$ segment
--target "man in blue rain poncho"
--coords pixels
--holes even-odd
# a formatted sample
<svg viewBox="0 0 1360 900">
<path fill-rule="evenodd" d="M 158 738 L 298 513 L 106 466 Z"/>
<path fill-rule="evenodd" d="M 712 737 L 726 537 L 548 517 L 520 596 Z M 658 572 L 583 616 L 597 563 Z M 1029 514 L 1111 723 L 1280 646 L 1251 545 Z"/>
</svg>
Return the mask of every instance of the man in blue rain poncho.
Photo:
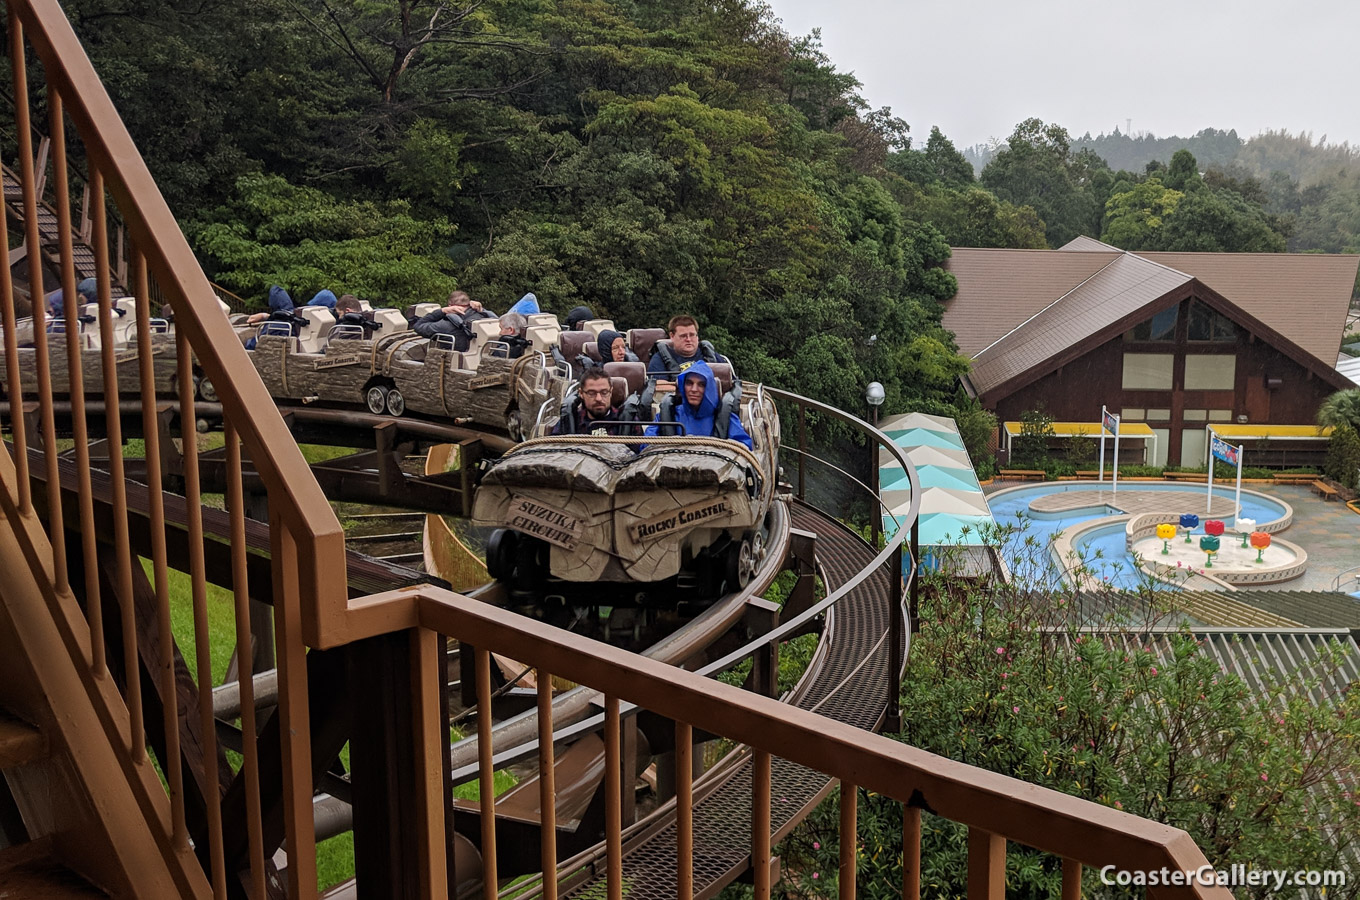
<svg viewBox="0 0 1360 900">
<path fill-rule="evenodd" d="M 675 393 L 663 399 L 656 422 L 647 428 L 644 436 L 692 436 L 725 438 L 737 441 L 752 449 L 752 440 L 742 425 L 738 413 L 738 405 L 733 399 L 720 399 L 717 380 L 708 364 L 701 359 L 691 364 L 683 373 L 682 381 Z"/>
</svg>

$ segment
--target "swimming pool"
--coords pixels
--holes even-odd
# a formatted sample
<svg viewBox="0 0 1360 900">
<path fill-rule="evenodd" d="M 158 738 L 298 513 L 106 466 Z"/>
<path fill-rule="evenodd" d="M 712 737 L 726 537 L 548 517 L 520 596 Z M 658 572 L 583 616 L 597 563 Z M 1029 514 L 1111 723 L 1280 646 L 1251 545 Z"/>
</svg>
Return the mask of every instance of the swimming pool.
<svg viewBox="0 0 1360 900">
<path fill-rule="evenodd" d="M 1028 512 L 1029 503 L 1039 496 L 1072 491 L 1089 491 L 1102 486 L 1095 482 L 1057 482 L 1003 489 L 986 497 L 994 519 L 1001 526 L 1015 529 L 1006 538 L 1002 550 L 1007 564 L 1016 578 L 1033 582 L 1035 586 L 1053 587 L 1060 581 L 1067 566 L 1059 564 L 1050 551 L 1056 535 L 1093 519 L 1122 514 L 1120 510 L 1108 506 L 1083 509 L 1054 517 L 1039 517 Z M 1073 547 L 1096 576 L 1122 588 L 1136 588 L 1147 582 L 1125 545 L 1125 520 L 1078 535 Z M 1291 515 L 1292 511 L 1286 504 L 1259 492 L 1242 490 L 1240 516 L 1254 519 L 1260 527 Z M 1139 482 L 1119 485 L 1120 494 L 1127 491 L 1185 492 L 1187 496 L 1186 512 L 1202 512 L 1205 487 L 1201 485 L 1169 482 Z M 1231 485 L 1224 492 L 1216 485 L 1215 496 L 1232 496 Z"/>
</svg>

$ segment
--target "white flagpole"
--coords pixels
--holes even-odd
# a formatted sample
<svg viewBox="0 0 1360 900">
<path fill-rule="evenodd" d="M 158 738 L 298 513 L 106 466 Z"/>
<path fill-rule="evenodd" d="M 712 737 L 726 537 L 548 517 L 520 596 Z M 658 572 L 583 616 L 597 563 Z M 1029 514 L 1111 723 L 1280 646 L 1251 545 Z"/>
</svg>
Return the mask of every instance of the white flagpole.
<svg viewBox="0 0 1360 900">
<path fill-rule="evenodd" d="M 1105 440 L 1106 431 L 1105 424 L 1106 406 L 1102 405 L 1102 410 L 1100 422 L 1100 451 L 1099 476 L 1098 481 L 1103 483 L 1104 462 Z"/>
<path fill-rule="evenodd" d="M 1235 500 L 1237 507 L 1236 516 L 1240 518 L 1241 512 L 1240 496 L 1242 479 L 1243 457 L 1244 445 L 1238 445 L 1238 462 Z"/>
<path fill-rule="evenodd" d="M 1114 449 L 1114 456 L 1112 464 L 1113 471 L 1112 473 L 1113 477 L 1112 496 L 1117 497 L 1118 471 L 1119 459 L 1119 436 L 1121 421 L 1119 416 L 1115 416 Z"/>
<path fill-rule="evenodd" d="M 1206 505 L 1206 518 L 1211 514 L 1213 481 L 1214 473 L 1213 441 L 1215 436 L 1211 428 L 1206 425 L 1207 451 L 1207 482 Z"/>
</svg>

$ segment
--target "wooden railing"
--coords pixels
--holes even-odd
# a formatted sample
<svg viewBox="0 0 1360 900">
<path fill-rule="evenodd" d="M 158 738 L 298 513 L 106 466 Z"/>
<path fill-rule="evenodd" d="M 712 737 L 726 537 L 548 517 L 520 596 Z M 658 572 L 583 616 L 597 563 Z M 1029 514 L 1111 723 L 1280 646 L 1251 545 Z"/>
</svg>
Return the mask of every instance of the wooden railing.
<svg viewBox="0 0 1360 900">
<path fill-rule="evenodd" d="M 371 878 L 366 891 L 448 897 L 446 724 L 439 697 L 440 635 L 477 648 L 479 733 L 490 733 L 489 657 L 498 652 L 539 667 L 540 771 L 552 772 L 551 673 L 605 692 L 608 895 L 621 897 L 619 704 L 635 704 L 676 721 L 677 748 L 688 748 L 694 728 L 747 744 L 756 756 L 751 849 L 758 897 L 769 897 L 771 759 L 778 755 L 841 780 L 841 897 L 855 895 L 856 788 L 863 787 L 903 802 L 905 897 L 920 896 L 920 814 L 923 809 L 969 826 L 969 896 L 1001 897 L 1007 840 L 1052 853 L 1064 860 L 1064 898 L 1078 897 L 1082 863 L 1131 869 L 1197 869 L 1206 860 L 1184 832 L 929 754 L 442 590 L 420 589 L 348 599 L 341 529 L 214 295 L 56 0 L 9 0 L 7 7 L 24 207 L 24 243 L 37 249 L 37 179 L 31 138 L 28 42 L 44 74 L 61 247 L 47 262 L 61 274 L 64 334 L 52 333 L 44 303 L 35 303 L 31 350 L 19 350 L 10 270 L 0 267 L 0 298 L 12 443 L 0 447 L 0 505 L 31 561 L 28 576 L 40 585 L 70 645 L 25 650 L 66 654 L 90 673 L 107 740 L 126 760 L 139 808 L 106 812 L 127 827 L 158 831 L 182 896 L 227 897 L 238 879 L 251 897 L 266 898 L 274 848 L 286 845 L 288 896 L 317 896 L 313 793 L 317 777 L 307 668 L 332 650 L 399 660 L 393 702 L 405 706 L 414 728 L 364 737 L 363 751 L 390 736 L 390 769 L 409 805 L 396 804 L 407 867 Z M 241 760 L 238 773 L 221 773 L 212 702 L 213 677 L 194 392 L 198 377 L 212 379 L 224 415 L 228 529 L 210 539 L 229 543 L 233 618 L 238 639 L 251 634 L 249 599 L 262 592 L 272 598 L 278 654 L 278 707 L 269 729 L 256 722 L 250 665 L 239 665 Z M 72 257 L 66 135 L 81 140 L 88 161 L 93 235 L 101 273 L 108 272 L 108 203 L 129 231 L 137 351 L 82 350 Z M 250 583 L 242 454 L 246 452 L 268 491 L 270 584 Z M 172 555 L 189 575 L 195 669 L 177 663 L 170 610 Z M 677 897 L 689 897 L 693 838 L 688 751 L 677 753 L 678 822 Z M 491 744 L 484 739 L 481 758 L 483 895 L 494 898 L 497 887 Z M 181 421 L 184 503 L 162 494 L 160 411 L 169 407 Z M 102 393 L 109 458 L 94 471 L 85 400 Z M 124 476 L 124 436 L 143 434 L 149 489 Z M 176 314 L 173 339 L 151 333 L 152 297 L 165 296 Z M 71 455 L 57 442 L 55 394 L 69 393 Z M 898 562 L 912 528 L 902 528 L 863 574 Z M 106 273 L 97 286 L 100 332 L 112 332 L 113 300 Z M 355 817 L 362 880 L 368 842 L 385 839 L 374 824 Z M 162 728 L 148 734 L 143 672 L 150 671 Z M 837 410 L 819 409 L 867 433 L 872 443 L 901 455 L 880 432 Z M 551 838 L 542 841 L 546 896 L 555 896 L 555 851 Z M 553 834 L 552 778 L 542 783 L 545 837 Z M 1192 886 L 1165 889 L 1166 896 L 1228 896 L 1224 890 Z M 31 285 L 42 285 L 43 253 L 29 253 Z M 785 394 L 803 422 L 809 403 Z M 166 779 L 162 788 L 148 752 L 153 749 Z M 115 399 L 140 405 L 126 416 Z M 183 764 L 193 742 L 196 763 Z M 22 353 L 35 379 L 25 380 Z"/>
<path fill-rule="evenodd" d="M 194 392 L 199 377 L 212 379 L 222 404 L 230 486 L 228 501 L 237 626 L 247 618 L 245 506 L 241 499 L 242 446 L 268 489 L 273 584 L 253 587 L 273 593 L 280 673 L 280 746 L 291 897 L 315 894 L 306 648 L 342 641 L 324 611 L 343 614 L 346 590 L 341 528 L 224 315 L 213 292 L 57 2 L 15 0 L 6 4 L 23 200 L 23 221 L 33 307 L 32 350 L 19 351 L 11 270 L 0 269 L 11 449 L 5 484 L 17 521 L 41 521 L 46 544 L 29 548 L 48 563 L 30 573 L 44 582 L 58 616 L 62 598 L 74 595 L 84 602 L 85 622 L 69 622 L 98 683 L 121 685 L 121 706 L 106 719 L 110 743 L 121 744 L 139 779 L 145 809 L 121 811 L 131 827 L 163 826 L 185 889 L 197 896 L 226 896 L 226 885 L 210 661 Z M 98 258 L 98 325 L 103 336 L 112 334 L 108 223 L 111 204 L 128 231 L 137 338 L 116 356 L 111 342 L 83 350 L 73 259 L 68 135 L 81 142 L 87 160 L 93 245 Z M 192 714 L 180 715 L 170 615 L 167 538 L 186 544 L 197 660 Z M 35 60 L 43 75 L 60 250 L 40 253 L 39 205 L 28 75 Z M 156 415 L 163 406 L 177 406 L 182 428 L 184 522 L 167 523 Z M 168 789 L 161 791 L 148 755 L 141 673 L 148 645 L 155 643 L 158 658 L 150 662 L 165 715 L 163 734 L 152 737 Z M 107 478 L 92 472 L 86 397 L 96 395 L 139 403 L 144 421 L 137 423 L 108 401 L 106 420 L 92 424 L 108 436 Z M 139 627 L 138 585 L 147 579 L 128 533 L 130 495 L 148 521 L 152 628 Z M 259 755 L 247 711 L 242 778 L 253 797 L 247 823 L 252 847 L 260 848 Z M 124 478 L 124 426 L 145 436 L 149 491 Z M 163 296 L 174 310 L 175 333 L 169 340 L 151 334 L 152 294 Z M 65 302 L 52 322 L 41 298 L 44 263 L 59 276 Z M 70 457 L 57 442 L 53 395 L 70 394 Z M 186 734 L 203 743 L 201 785 L 190 785 L 182 763 Z M 206 833 L 194 835 L 202 866 L 194 860 L 185 796 L 200 792 Z M 257 896 L 263 896 L 266 868 L 259 852 L 250 867 Z M 241 666 L 243 709 L 252 712 L 250 666 Z M 117 612 L 103 610 L 101 596 L 116 596 Z M 121 667 L 111 672 L 106 646 L 112 647 Z M 105 642 L 108 625 L 117 627 L 119 641 Z M 101 555 L 101 539 L 113 548 L 112 559 Z M 115 589 L 101 595 L 101 574 Z"/>
</svg>

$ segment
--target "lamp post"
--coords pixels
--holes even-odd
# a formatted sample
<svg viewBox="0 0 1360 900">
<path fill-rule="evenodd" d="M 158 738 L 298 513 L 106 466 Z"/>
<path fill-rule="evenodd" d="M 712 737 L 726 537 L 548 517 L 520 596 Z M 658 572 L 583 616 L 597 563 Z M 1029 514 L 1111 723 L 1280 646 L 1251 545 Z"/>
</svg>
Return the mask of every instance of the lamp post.
<svg viewBox="0 0 1360 900">
<path fill-rule="evenodd" d="M 870 408 L 871 414 L 870 422 L 876 427 L 878 423 L 879 413 L 879 409 L 884 402 L 886 396 L 885 391 L 881 383 L 874 381 L 867 386 L 866 393 L 866 400 Z"/>
<path fill-rule="evenodd" d="M 870 454 L 869 469 L 872 496 L 871 517 L 871 533 L 876 550 L 878 539 L 882 532 L 882 511 L 879 496 L 879 471 L 877 442 L 871 437 L 867 442 Z M 879 408 L 885 400 L 885 391 L 881 383 L 874 381 L 867 386 L 865 397 L 871 412 L 870 423 L 877 427 L 879 415 Z"/>
</svg>

